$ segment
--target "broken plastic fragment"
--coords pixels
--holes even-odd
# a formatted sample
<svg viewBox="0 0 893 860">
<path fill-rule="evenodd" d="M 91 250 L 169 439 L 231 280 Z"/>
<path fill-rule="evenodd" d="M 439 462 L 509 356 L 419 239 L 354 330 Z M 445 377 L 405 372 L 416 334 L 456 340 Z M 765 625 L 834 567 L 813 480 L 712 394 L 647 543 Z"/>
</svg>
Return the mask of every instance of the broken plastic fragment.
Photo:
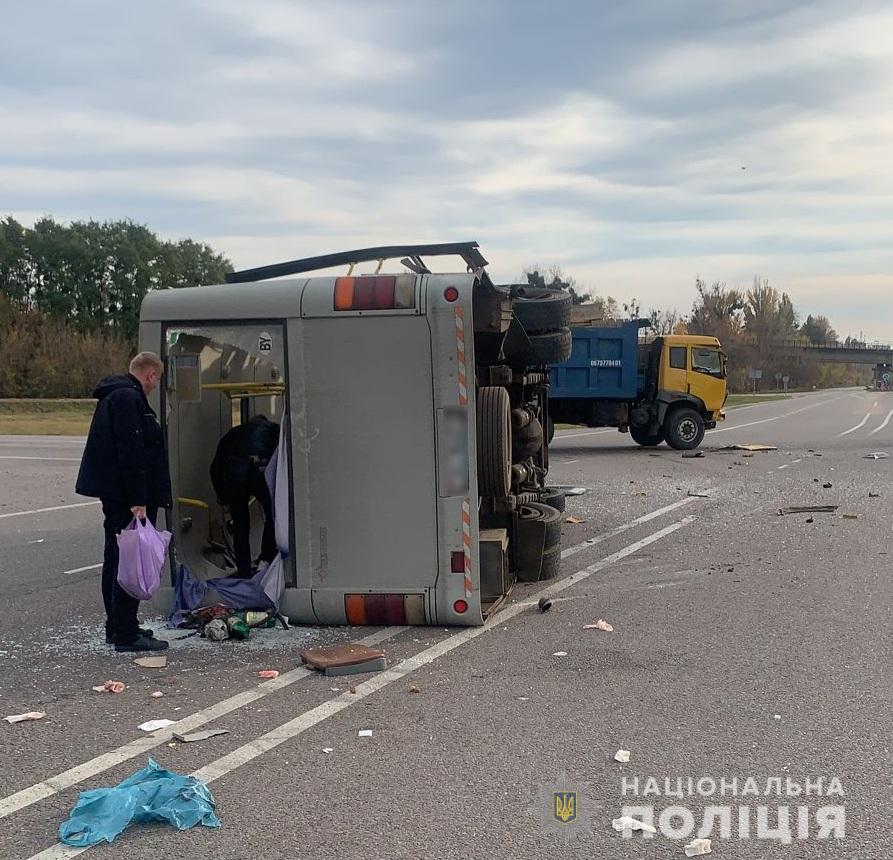
<svg viewBox="0 0 893 860">
<path fill-rule="evenodd" d="M 323 748 L 322 751 L 325 754 L 330 754 L 334 751 L 333 748 Z"/>
<path fill-rule="evenodd" d="M 28 712 L 21 714 L 8 716 L 4 718 L 7 722 L 11 724 L 28 721 L 34 721 L 43 719 L 46 715 L 44 712 L 38 712 Z"/>
<path fill-rule="evenodd" d="M 606 632 L 613 632 L 614 630 L 613 626 L 607 622 L 602 619 L 598 619 L 596 623 L 592 624 L 586 624 L 583 629 L 595 629 L 600 630 Z"/>
<path fill-rule="evenodd" d="M 209 729 L 186 734 L 173 733 L 173 737 L 178 741 L 186 743 L 202 741 L 214 737 L 230 733 L 227 729 Z"/>
<path fill-rule="evenodd" d="M 697 838 L 684 847 L 684 852 L 687 857 L 692 857 L 706 855 L 712 853 L 711 840 L 706 838 Z"/>
<path fill-rule="evenodd" d="M 568 516 L 565 520 L 566 523 L 573 524 L 581 524 L 586 522 L 585 520 L 578 518 L 574 516 Z"/>
<path fill-rule="evenodd" d="M 137 665 L 146 668 L 164 668 L 167 664 L 167 655 L 154 655 L 156 656 L 151 656 L 136 658 L 133 662 Z"/>
<path fill-rule="evenodd" d="M 621 749 L 616 752 L 614 756 L 614 760 L 620 763 L 628 763 L 630 760 L 630 751 Z"/>
<path fill-rule="evenodd" d="M 119 681 L 108 680 L 102 685 L 93 686 L 92 689 L 97 692 L 109 692 L 117 694 L 123 692 L 126 688 L 124 683 Z"/>
<path fill-rule="evenodd" d="M 370 729 L 358 730 L 358 737 L 362 738 L 365 737 L 373 737 L 373 730 Z"/>
<path fill-rule="evenodd" d="M 554 652 L 552 656 L 557 657 L 564 657 L 568 656 L 568 652 L 564 651 L 556 651 L 558 652 Z"/>
<path fill-rule="evenodd" d="M 843 513 L 841 518 L 848 520 L 854 520 L 858 519 L 858 514 L 850 513 Z"/>
<path fill-rule="evenodd" d="M 612 826 L 615 831 L 638 831 L 656 834 L 657 832 L 655 827 L 628 816 L 623 817 L 612 820 Z"/>
<path fill-rule="evenodd" d="M 152 699 L 153 698 L 160 698 L 164 696 L 164 693 L 160 691 L 156 691 L 151 694 Z"/>
<path fill-rule="evenodd" d="M 280 674 L 278 670 L 262 670 L 258 672 L 258 677 L 265 679 L 273 679 L 278 678 Z"/>
<path fill-rule="evenodd" d="M 886 452 L 873 452 L 865 455 L 864 454 L 864 458 L 869 459 L 887 459 L 890 455 Z"/>
<path fill-rule="evenodd" d="M 148 733 L 150 733 L 174 724 L 175 720 L 165 719 L 158 719 L 145 722 L 139 725 L 138 729 Z"/>
</svg>

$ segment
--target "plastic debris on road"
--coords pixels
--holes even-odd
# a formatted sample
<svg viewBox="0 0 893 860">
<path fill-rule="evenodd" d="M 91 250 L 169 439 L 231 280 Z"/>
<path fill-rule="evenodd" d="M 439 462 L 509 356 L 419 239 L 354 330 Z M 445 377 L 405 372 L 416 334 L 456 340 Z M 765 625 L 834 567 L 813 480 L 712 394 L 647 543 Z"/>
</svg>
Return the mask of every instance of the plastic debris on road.
<svg viewBox="0 0 893 860">
<path fill-rule="evenodd" d="M 185 743 L 197 742 L 209 739 L 218 736 L 228 734 L 230 730 L 224 729 L 209 729 L 186 734 L 173 733 L 173 738 L 178 741 Z"/>
<path fill-rule="evenodd" d="M 174 724 L 175 720 L 165 719 L 157 719 L 144 722 L 138 726 L 138 729 L 145 732 L 150 733 Z"/>
<path fill-rule="evenodd" d="M 330 754 L 334 751 L 333 748 L 323 748 L 322 751 L 325 754 Z"/>
<path fill-rule="evenodd" d="M 616 762 L 623 763 L 628 763 L 630 760 L 630 751 L 621 749 L 615 753 L 613 758 Z"/>
<path fill-rule="evenodd" d="M 583 629 L 595 629 L 606 632 L 613 632 L 614 630 L 613 626 L 609 623 L 602 619 L 598 619 L 596 623 L 584 625 Z"/>
<path fill-rule="evenodd" d="M 588 492 L 588 488 L 582 487 L 558 485 L 553 488 L 562 492 L 563 492 L 565 496 L 578 496 L 586 494 Z"/>
<path fill-rule="evenodd" d="M 278 678 L 280 674 L 278 670 L 262 670 L 258 672 L 258 677 L 265 679 L 274 679 Z"/>
<path fill-rule="evenodd" d="M 825 489 L 829 489 L 833 487 L 833 484 L 830 482 L 826 482 L 822 484 L 822 488 Z"/>
<path fill-rule="evenodd" d="M 84 847 L 112 841 L 132 823 L 166 822 L 183 831 L 199 824 L 211 828 L 219 828 L 221 823 L 216 814 L 214 800 L 207 785 L 194 777 L 181 775 L 162 768 L 150 758 L 146 767 L 114 787 L 89 790 L 81 793 L 68 819 L 59 828 L 59 839 L 70 846 Z"/>
<path fill-rule="evenodd" d="M 842 519 L 849 520 L 858 520 L 858 514 L 852 513 L 842 513 Z"/>
<path fill-rule="evenodd" d="M 373 737 L 373 730 L 370 729 L 358 730 L 358 737 L 362 738 L 367 737 Z"/>
<path fill-rule="evenodd" d="M 688 497 L 701 498 L 709 499 L 712 498 L 711 494 L 705 492 L 695 491 L 688 491 L 687 495 Z"/>
<path fill-rule="evenodd" d="M 653 826 L 628 816 L 623 817 L 612 820 L 612 826 L 615 831 L 636 831 L 645 832 L 653 834 L 657 833 L 657 829 Z"/>
<path fill-rule="evenodd" d="M 582 524 L 586 522 L 585 520 L 573 516 L 566 517 L 565 522 L 569 524 Z"/>
<path fill-rule="evenodd" d="M 552 600 L 548 597 L 542 597 L 538 602 L 538 607 L 540 611 L 544 613 L 550 610 L 553 605 Z"/>
<path fill-rule="evenodd" d="M 864 459 L 872 459 L 876 460 L 889 458 L 889 453 L 885 452 L 874 452 L 864 455 Z"/>
<path fill-rule="evenodd" d="M 96 692 L 109 692 L 117 694 L 121 693 L 126 689 L 126 685 L 123 682 L 111 680 L 107 680 L 103 685 L 92 686 L 92 690 Z"/>
<path fill-rule="evenodd" d="M 766 452 L 778 450 L 777 446 L 768 445 L 762 444 L 750 443 L 748 444 L 734 444 L 726 446 L 721 450 L 732 451 L 744 451 L 753 453 L 758 452 Z"/>
<path fill-rule="evenodd" d="M 160 691 L 156 691 L 152 693 L 151 692 L 151 697 L 154 698 L 162 698 L 164 695 L 164 693 Z"/>
<path fill-rule="evenodd" d="M 417 694 L 421 692 L 419 687 L 413 685 L 408 688 L 408 692 L 412 694 Z"/>
<path fill-rule="evenodd" d="M 153 655 L 155 656 L 140 657 L 133 660 L 135 664 L 144 668 L 164 668 L 167 664 L 167 655 Z"/>
<path fill-rule="evenodd" d="M 839 505 L 808 505 L 806 506 L 796 506 L 781 508 L 777 511 L 779 516 L 808 513 L 832 513 L 838 510 Z"/>
<path fill-rule="evenodd" d="M 4 718 L 6 722 L 13 724 L 22 722 L 42 720 L 47 715 L 43 712 L 32 711 L 16 715 L 11 715 Z"/>
<path fill-rule="evenodd" d="M 688 459 L 697 458 L 704 458 L 705 456 L 704 451 L 683 451 L 682 458 Z"/>
<path fill-rule="evenodd" d="M 564 651 L 555 651 L 552 656 L 557 657 L 564 657 L 568 656 L 568 652 Z"/>
<path fill-rule="evenodd" d="M 711 840 L 706 838 L 697 838 L 684 847 L 684 852 L 687 857 L 692 857 L 706 855 L 712 853 Z"/>
</svg>

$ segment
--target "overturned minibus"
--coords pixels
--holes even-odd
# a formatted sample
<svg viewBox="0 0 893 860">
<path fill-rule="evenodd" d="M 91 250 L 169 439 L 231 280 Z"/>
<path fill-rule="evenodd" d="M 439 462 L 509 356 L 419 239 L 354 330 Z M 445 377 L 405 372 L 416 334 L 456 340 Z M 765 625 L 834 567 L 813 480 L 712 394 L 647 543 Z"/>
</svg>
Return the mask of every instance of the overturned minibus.
<svg viewBox="0 0 893 860">
<path fill-rule="evenodd" d="M 223 285 L 153 291 L 141 309 L 140 348 L 161 354 L 167 366 L 165 383 L 154 396 L 168 442 L 174 498 L 168 524 L 175 537 L 171 582 L 155 596 L 157 609 L 172 600 L 174 566 L 184 565 L 193 577 L 211 580 L 234 572 L 227 513 L 214 494 L 209 471 L 218 441 L 231 428 L 261 414 L 280 424 L 285 462 L 276 464 L 289 488 L 275 522 L 284 558 L 285 590 L 280 610 L 296 623 L 478 625 L 504 600 L 516 580 L 533 581 L 554 576 L 559 568 L 562 495 L 548 487 L 548 367 L 569 357 L 571 296 L 560 290 L 494 285 L 476 243 L 382 247 L 330 255 L 233 273 Z M 464 264 L 456 274 L 434 274 L 422 258 L 457 254 Z M 343 266 L 347 274 L 309 277 L 309 273 Z M 400 259 L 400 273 L 382 273 L 386 260 Z M 258 521 L 252 532 L 256 554 L 262 529 Z M 375 264 L 373 274 L 356 273 L 363 263 Z"/>
</svg>

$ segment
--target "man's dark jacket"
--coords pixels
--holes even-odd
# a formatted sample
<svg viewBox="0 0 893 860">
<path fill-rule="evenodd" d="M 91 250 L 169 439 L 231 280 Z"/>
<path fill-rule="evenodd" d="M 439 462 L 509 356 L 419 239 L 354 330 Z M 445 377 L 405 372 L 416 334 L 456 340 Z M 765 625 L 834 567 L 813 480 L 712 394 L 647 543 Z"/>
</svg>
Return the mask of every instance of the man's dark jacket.
<svg viewBox="0 0 893 860">
<path fill-rule="evenodd" d="M 224 500 L 228 495 L 228 490 L 243 491 L 246 485 L 250 482 L 251 474 L 260 471 L 269 461 L 279 442 L 280 424 L 271 421 L 264 416 L 255 416 L 245 424 L 238 425 L 227 432 L 220 440 L 210 470 L 212 482 L 219 499 Z"/>
<path fill-rule="evenodd" d="M 98 384 L 93 395 L 98 401 L 87 440 L 77 480 L 76 491 L 81 495 L 115 501 L 127 506 L 169 507 L 171 503 L 171 488 L 167 455 L 162 430 L 137 377 L 128 374 L 108 377 Z"/>
</svg>

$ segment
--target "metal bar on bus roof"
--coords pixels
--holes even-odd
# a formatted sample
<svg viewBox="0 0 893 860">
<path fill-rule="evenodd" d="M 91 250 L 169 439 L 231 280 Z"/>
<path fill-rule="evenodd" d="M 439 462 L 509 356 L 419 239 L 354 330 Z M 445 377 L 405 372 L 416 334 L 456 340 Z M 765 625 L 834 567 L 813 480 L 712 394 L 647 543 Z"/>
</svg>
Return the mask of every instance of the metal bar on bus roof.
<svg viewBox="0 0 893 860">
<path fill-rule="evenodd" d="M 244 270 L 227 274 L 225 279 L 229 283 L 241 283 L 268 279 L 345 265 L 389 259 L 406 256 L 413 258 L 424 256 L 445 256 L 456 255 L 461 257 L 469 268 L 475 271 L 487 266 L 487 262 L 480 252 L 477 241 L 466 242 L 413 245 L 383 246 L 323 255 Z"/>
</svg>

